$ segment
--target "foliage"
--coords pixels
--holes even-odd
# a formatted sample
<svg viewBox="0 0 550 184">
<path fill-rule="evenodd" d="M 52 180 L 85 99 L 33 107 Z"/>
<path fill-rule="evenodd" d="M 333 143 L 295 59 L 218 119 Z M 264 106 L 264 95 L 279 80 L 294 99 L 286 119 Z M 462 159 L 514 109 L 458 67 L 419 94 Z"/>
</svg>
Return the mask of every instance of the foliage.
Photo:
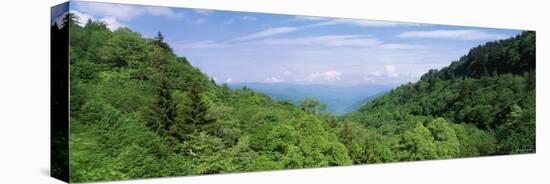
<svg viewBox="0 0 550 184">
<path fill-rule="evenodd" d="M 408 129 L 416 122 L 429 123 L 432 119 L 438 118 L 428 125 L 434 139 L 439 142 L 436 147 L 443 147 L 447 149 L 437 154 L 439 158 L 449 158 L 484 155 L 523 153 L 531 153 L 535 151 L 535 121 L 536 117 L 535 104 L 535 32 L 524 32 L 519 35 L 509 39 L 493 42 L 471 49 L 469 53 L 450 65 L 438 71 L 432 70 L 422 76 L 418 82 L 405 84 L 370 102 L 357 111 L 346 116 L 350 119 L 375 130 L 385 135 L 408 133 L 402 137 L 415 142 L 420 142 L 422 136 L 428 138 L 427 134 L 417 137 L 413 136 L 415 131 L 402 132 L 403 129 Z M 417 134 L 421 127 L 416 126 Z M 430 150 L 426 153 L 432 154 Z"/>
<path fill-rule="evenodd" d="M 326 106 L 314 99 L 306 99 L 298 106 L 282 101 L 277 101 L 266 95 L 247 88 L 231 89 L 226 85 L 218 85 L 184 58 L 176 56 L 160 32 L 155 38 L 148 39 L 126 28 L 110 31 L 104 23 L 90 20 L 82 27 L 68 20 L 70 31 L 71 122 L 70 141 L 70 182 L 222 173 L 293 168 L 304 168 L 416 160 L 441 159 L 486 155 L 535 152 L 535 92 L 534 33 L 526 32 L 511 39 L 489 43 L 471 50 L 469 54 L 440 71 L 433 70 L 424 75 L 420 81 L 403 85 L 369 102 L 357 111 L 340 118 L 324 111 Z"/>
<path fill-rule="evenodd" d="M 306 112 L 312 114 L 319 114 L 325 110 L 326 109 L 326 105 L 320 103 L 320 101 L 307 98 L 302 101 L 302 104 L 300 104 L 300 108 Z"/>
</svg>

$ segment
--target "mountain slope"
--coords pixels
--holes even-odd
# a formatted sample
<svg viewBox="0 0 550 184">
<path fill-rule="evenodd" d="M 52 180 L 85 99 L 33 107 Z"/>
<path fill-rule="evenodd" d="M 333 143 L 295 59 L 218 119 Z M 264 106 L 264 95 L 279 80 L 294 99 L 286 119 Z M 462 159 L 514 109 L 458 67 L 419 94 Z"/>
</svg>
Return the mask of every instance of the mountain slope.
<svg viewBox="0 0 550 184">
<path fill-rule="evenodd" d="M 231 89 L 226 85 L 219 86 L 206 75 L 188 62 L 186 58 L 175 55 L 160 33 L 155 38 L 145 38 L 127 28 L 110 31 L 104 22 L 90 21 L 84 26 L 79 26 L 74 15 L 68 14 L 64 26 L 70 26 L 70 89 L 71 93 L 70 108 L 70 182 L 76 182 L 206 174 L 297 168 L 334 166 L 351 164 L 346 147 L 341 143 L 333 130 L 325 122 L 325 117 L 309 113 L 291 104 L 276 101 L 264 94 L 248 89 Z"/>
<path fill-rule="evenodd" d="M 535 32 L 523 32 L 522 34 L 509 39 L 492 42 L 471 49 L 469 53 L 447 67 L 440 70 L 432 70 L 422 76 L 418 82 L 403 85 L 372 101 L 355 112 L 349 115 L 350 119 L 371 127 L 381 127 L 390 120 L 409 119 L 413 116 L 441 117 L 456 123 L 472 124 L 481 129 L 496 132 L 499 153 L 528 152 L 534 152 L 535 146 Z"/>
<path fill-rule="evenodd" d="M 380 92 L 362 99 L 348 106 L 345 110 L 347 112 L 354 112 L 356 111 L 367 104 L 368 103 L 377 98 L 383 95 L 386 92 Z"/>
</svg>

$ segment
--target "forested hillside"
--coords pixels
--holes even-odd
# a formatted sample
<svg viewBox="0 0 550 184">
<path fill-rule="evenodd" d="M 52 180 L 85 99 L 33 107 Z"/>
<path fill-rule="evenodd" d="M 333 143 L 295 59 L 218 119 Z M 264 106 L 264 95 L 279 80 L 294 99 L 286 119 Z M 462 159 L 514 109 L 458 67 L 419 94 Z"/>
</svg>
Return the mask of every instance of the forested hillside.
<svg viewBox="0 0 550 184">
<path fill-rule="evenodd" d="M 110 31 L 103 22 L 89 21 L 83 26 L 77 25 L 78 18 L 71 14 L 63 26 L 70 26 L 70 118 L 70 182 L 207 174 L 295 168 L 318 167 L 415 160 L 440 159 L 486 155 L 535 152 L 535 35 L 529 31 L 509 40 L 495 42 L 475 48 L 466 56 L 442 70 L 429 72 L 417 83 L 404 85 L 368 103 L 352 114 L 340 117 L 324 112 L 324 105 L 313 99 L 306 99 L 300 106 L 277 100 L 248 88 L 232 89 L 225 85 L 218 85 L 205 74 L 191 65 L 185 57 L 175 55 L 160 33 L 155 38 L 146 38 L 126 28 Z"/>
<path fill-rule="evenodd" d="M 419 82 L 404 85 L 371 102 L 348 117 L 353 120 L 374 130 L 382 135 L 392 136 L 409 132 L 401 130 L 405 127 L 429 128 L 431 119 L 437 118 L 441 125 L 448 126 L 448 133 L 453 139 L 457 138 L 461 142 L 459 152 L 455 156 L 463 156 L 486 155 L 535 152 L 535 95 L 535 32 L 523 32 L 522 34 L 509 39 L 487 43 L 474 48 L 466 55 L 439 71 L 432 70 L 422 76 Z M 441 131 L 430 131 L 436 144 L 438 139 L 449 139 L 449 135 L 438 135 Z"/>
<path fill-rule="evenodd" d="M 151 39 L 147 39 L 128 29 L 122 29 L 112 32 L 101 22 L 89 22 L 83 27 L 78 26 L 73 18 L 70 23 L 71 100 L 70 181 L 87 181 L 205 174 L 295 168 L 347 165 L 351 164 L 346 148 L 325 121 L 327 116 L 318 116 L 317 105 L 300 108 L 285 102 L 278 102 L 265 95 L 255 92 L 248 88 L 232 90 L 226 85 L 218 86 L 197 68 L 192 67 L 185 58 L 174 55 L 171 49 L 163 40 L 162 33 Z"/>
</svg>

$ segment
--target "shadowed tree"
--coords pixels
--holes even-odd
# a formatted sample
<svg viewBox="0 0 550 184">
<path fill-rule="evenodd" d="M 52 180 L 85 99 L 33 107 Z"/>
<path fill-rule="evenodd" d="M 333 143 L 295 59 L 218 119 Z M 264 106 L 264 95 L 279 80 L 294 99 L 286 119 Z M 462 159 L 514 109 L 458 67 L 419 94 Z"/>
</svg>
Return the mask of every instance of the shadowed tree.
<svg viewBox="0 0 550 184">
<path fill-rule="evenodd" d="M 302 102 L 300 106 L 301 109 L 306 112 L 312 114 L 319 114 L 323 112 L 326 108 L 326 105 L 320 103 L 320 101 L 308 98 L 305 98 Z"/>
</svg>

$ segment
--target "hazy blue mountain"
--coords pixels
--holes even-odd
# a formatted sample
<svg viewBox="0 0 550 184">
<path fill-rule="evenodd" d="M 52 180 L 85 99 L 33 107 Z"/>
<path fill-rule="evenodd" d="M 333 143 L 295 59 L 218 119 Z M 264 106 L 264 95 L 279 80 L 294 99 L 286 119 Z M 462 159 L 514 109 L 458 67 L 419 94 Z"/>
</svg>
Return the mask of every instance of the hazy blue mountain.
<svg viewBox="0 0 550 184">
<path fill-rule="evenodd" d="M 278 100 L 286 100 L 295 104 L 300 104 L 305 97 L 319 100 L 322 103 L 327 105 L 327 111 L 341 115 L 352 111 L 368 102 L 373 96 L 377 96 L 382 93 L 389 90 L 396 85 L 369 85 L 347 86 L 321 85 L 311 84 L 272 83 L 234 83 L 229 85 L 231 88 L 240 88 L 246 86 L 252 89 L 269 95 Z"/>
<path fill-rule="evenodd" d="M 352 104 L 345 109 L 345 112 L 352 112 L 357 110 L 361 107 L 365 105 L 369 102 L 385 94 L 386 91 L 384 91 L 367 97 Z"/>
</svg>

